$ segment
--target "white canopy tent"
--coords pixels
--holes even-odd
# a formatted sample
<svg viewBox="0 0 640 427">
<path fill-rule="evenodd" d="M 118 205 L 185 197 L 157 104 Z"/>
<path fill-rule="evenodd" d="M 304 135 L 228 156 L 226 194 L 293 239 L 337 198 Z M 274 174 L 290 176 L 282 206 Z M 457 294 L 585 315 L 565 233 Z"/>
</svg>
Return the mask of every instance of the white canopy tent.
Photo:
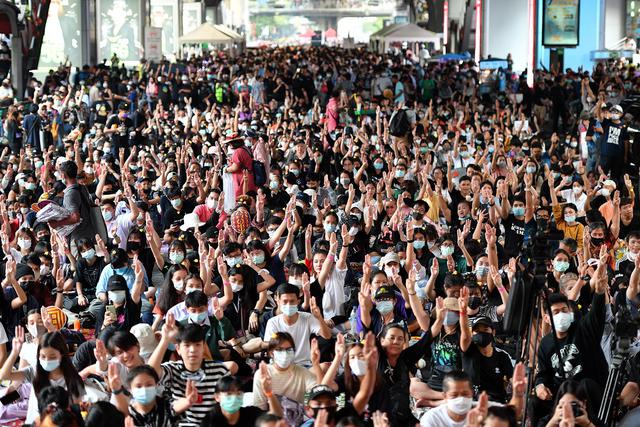
<svg viewBox="0 0 640 427">
<path fill-rule="evenodd" d="M 370 45 L 371 49 L 379 53 L 383 53 L 387 51 L 392 43 L 433 43 L 435 49 L 438 50 L 441 48 L 442 36 L 436 33 L 427 30 L 415 24 L 408 23 L 406 24 L 393 24 L 378 31 L 370 36 Z"/>
<path fill-rule="evenodd" d="M 213 45 L 223 45 L 228 48 L 232 56 L 234 56 L 236 52 L 236 48 L 242 49 L 244 46 L 244 38 L 233 30 L 221 25 L 213 25 L 208 23 L 204 23 L 191 32 L 180 37 L 180 43 L 183 45 L 200 45 L 204 44 Z"/>
</svg>

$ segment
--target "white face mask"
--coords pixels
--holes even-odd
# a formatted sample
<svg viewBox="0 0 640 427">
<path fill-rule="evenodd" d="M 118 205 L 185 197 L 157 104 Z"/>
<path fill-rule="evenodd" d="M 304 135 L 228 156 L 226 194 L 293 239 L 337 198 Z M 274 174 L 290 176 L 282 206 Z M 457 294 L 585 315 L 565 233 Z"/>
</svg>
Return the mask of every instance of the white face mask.
<svg viewBox="0 0 640 427">
<path fill-rule="evenodd" d="M 366 360 L 358 359 L 350 359 L 349 362 L 349 366 L 353 374 L 357 376 L 363 376 L 366 374 L 367 370 L 367 362 Z"/>
<path fill-rule="evenodd" d="M 273 356 L 273 361 L 279 368 L 284 369 L 288 368 L 294 360 L 295 354 L 296 353 L 292 352 L 281 350 L 275 350 Z"/>
<path fill-rule="evenodd" d="M 562 312 L 554 315 L 553 318 L 554 325 L 556 330 L 560 332 L 566 332 L 570 327 L 573 321 L 574 317 L 573 313 L 566 313 Z"/>
<path fill-rule="evenodd" d="M 30 239 L 18 239 L 18 245 L 21 249 L 26 250 L 30 249 L 31 247 L 31 243 L 32 243 Z"/>
<path fill-rule="evenodd" d="M 447 400 L 447 408 L 452 412 L 458 415 L 465 415 L 468 413 L 472 406 L 473 401 L 472 398 L 465 397 L 461 396 L 456 398 Z"/>
<path fill-rule="evenodd" d="M 182 280 L 177 280 L 173 282 L 174 288 L 178 291 L 182 291 L 184 288 L 184 281 Z"/>
</svg>

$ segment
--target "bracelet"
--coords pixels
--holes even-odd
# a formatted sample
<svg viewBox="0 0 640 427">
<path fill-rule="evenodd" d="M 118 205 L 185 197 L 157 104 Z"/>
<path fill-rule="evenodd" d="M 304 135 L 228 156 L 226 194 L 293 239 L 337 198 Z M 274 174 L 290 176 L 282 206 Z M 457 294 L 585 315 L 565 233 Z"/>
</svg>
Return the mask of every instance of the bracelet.
<svg viewBox="0 0 640 427">
<path fill-rule="evenodd" d="M 121 388 L 117 390 L 113 390 L 112 393 L 112 394 L 117 395 L 124 393 L 125 391 L 124 387 L 121 387 Z"/>
<path fill-rule="evenodd" d="M 62 289 L 56 289 L 56 293 L 59 294 L 65 293 L 64 292 L 64 290 Z"/>
<path fill-rule="evenodd" d="M 497 287 L 498 291 L 502 292 L 507 290 L 504 288 L 506 287 L 500 286 L 502 287 Z"/>
<path fill-rule="evenodd" d="M 348 244 L 344 245 L 346 244 L 342 244 L 343 249 L 344 248 L 347 248 L 351 245 Z"/>
<path fill-rule="evenodd" d="M 272 391 L 268 392 L 264 392 L 265 397 L 269 398 L 269 399 L 273 397 L 274 395 Z"/>
<path fill-rule="evenodd" d="M 412 240 L 407 240 L 407 243 L 413 243 L 414 242 L 413 238 Z"/>
<path fill-rule="evenodd" d="M 258 274 L 264 274 L 262 273 L 270 274 L 269 270 L 262 268 L 264 269 L 259 270 Z"/>
<path fill-rule="evenodd" d="M 411 296 L 414 296 L 418 294 L 415 292 L 411 293 L 409 292 L 407 293 Z"/>
</svg>

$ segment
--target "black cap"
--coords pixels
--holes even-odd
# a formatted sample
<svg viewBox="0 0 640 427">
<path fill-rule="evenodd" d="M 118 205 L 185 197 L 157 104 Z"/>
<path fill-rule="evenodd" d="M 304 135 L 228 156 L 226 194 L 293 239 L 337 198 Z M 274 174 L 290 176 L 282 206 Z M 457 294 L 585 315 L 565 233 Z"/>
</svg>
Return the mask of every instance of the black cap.
<svg viewBox="0 0 640 427">
<path fill-rule="evenodd" d="M 124 277 L 118 274 L 115 274 L 109 278 L 107 286 L 107 290 L 110 291 L 116 291 L 127 290 L 128 288 L 126 280 Z"/>
<path fill-rule="evenodd" d="M 25 264 L 20 263 L 16 265 L 15 279 L 18 280 L 23 277 L 29 275 L 35 276 L 33 269 L 26 264 Z"/>
<path fill-rule="evenodd" d="M 385 286 L 381 286 L 375 293 L 374 299 L 377 300 L 379 299 L 393 297 L 395 299 L 396 295 L 394 291 L 391 287 Z"/>
<path fill-rule="evenodd" d="M 296 199 L 308 204 L 310 203 L 311 199 L 309 195 L 303 192 L 298 192 L 296 195 Z"/>
<path fill-rule="evenodd" d="M 333 399 L 335 399 L 336 398 L 335 393 L 329 386 L 325 385 L 316 385 L 310 390 L 309 395 L 309 400 L 313 400 L 316 399 L 321 396 L 327 396 Z"/>
<path fill-rule="evenodd" d="M 474 319 L 473 318 L 472 329 L 475 329 L 477 326 L 484 325 L 494 329 L 494 325 L 490 318 L 489 318 L 485 316 L 481 316 Z"/>
</svg>

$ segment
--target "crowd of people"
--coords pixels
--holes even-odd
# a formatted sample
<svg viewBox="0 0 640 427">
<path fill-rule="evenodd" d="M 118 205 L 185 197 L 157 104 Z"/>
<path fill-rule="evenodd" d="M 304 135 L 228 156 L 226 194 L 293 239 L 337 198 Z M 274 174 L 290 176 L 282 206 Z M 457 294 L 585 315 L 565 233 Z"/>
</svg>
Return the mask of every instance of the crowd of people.
<svg viewBox="0 0 640 427">
<path fill-rule="evenodd" d="M 638 175 L 633 144 L 633 117 L 623 101 L 640 92 L 639 71 L 624 62 L 598 63 L 592 71 L 536 70 L 533 89 L 526 85 L 526 74 L 500 69 L 501 83 L 493 92 L 480 94 L 477 69 L 472 62 L 420 62 L 406 53 L 381 55 L 359 50 L 290 47 L 248 51 L 234 58 L 221 51 L 179 62 L 143 63 L 130 69 L 117 61 L 79 68 L 63 64 L 40 81 L 31 76 L 24 100 L 9 103 L 3 111 L 0 163 L 0 273 L 3 289 L 0 298 L 0 422 L 47 426 L 373 426 L 485 427 L 511 426 L 604 426 L 598 411 L 602 401 L 612 400 L 621 426 L 639 425 L 640 379 L 635 345 L 626 354 L 619 390 L 612 394 L 606 387 L 609 368 L 620 354 L 615 317 L 637 318 L 640 304 L 640 218 L 635 209 Z M 534 269 L 545 297 L 514 301 L 515 293 L 530 286 Z M 502 320 L 527 305 L 532 306 L 515 329 Z M 2 91 L 10 99 L 16 96 L 5 80 Z"/>
</svg>

